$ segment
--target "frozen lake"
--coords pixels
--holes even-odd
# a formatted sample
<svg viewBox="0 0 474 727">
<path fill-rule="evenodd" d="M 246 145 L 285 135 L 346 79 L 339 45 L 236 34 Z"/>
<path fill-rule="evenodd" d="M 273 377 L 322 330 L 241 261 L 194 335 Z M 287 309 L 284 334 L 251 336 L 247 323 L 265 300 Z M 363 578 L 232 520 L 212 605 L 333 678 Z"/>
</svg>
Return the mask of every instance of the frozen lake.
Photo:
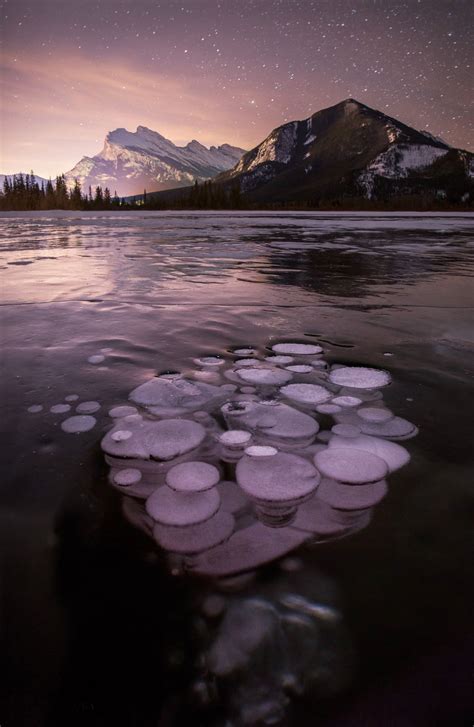
<svg viewBox="0 0 474 727">
<path fill-rule="evenodd" d="M 420 435 L 406 443 L 412 462 L 391 477 L 389 492 L 366 526 L 350 536 L 291 551 L 294 564 L 275 562 L 259 569 L 252 582 L 224 595 L 227 609 L 246 609 L 255 597 L 271 611 L 289 593 L 321 605 L 316 635 L 321 660 L 309 697 L 302 685 L 277 685 L 274 691 L 289 693 L 278 722 L 286 726 L 380 725 L 403 724 L 403 705 L 414 699 L 422 725 L 461 724 L 472 712 L 469 677 L 473 641 L 472 426 L 474 218 L 471 214 L 147 212 L 121 213 L 0 213 L 4 431 L 0 539 L 3 653 L 8 658 L 8 677 L 0 686 L 0 701 L 8 707 L 3 725 L 204 725 L 245 724 L 246 714 L 235 712 L 235 694 L 251 705 L 247 724 L 262 724 L 255 717 L 262 701 L 254 691 L 272 692 L 262 674 L 272 675 L 273 663 L 292 658 L 290 640 L 251 665 L 263 683 L 249 691 L 247 665 L 230 691 L 211 695 L 198 674 L 202 645 L 216 627 L 216 614 L 203 615 L 202 600 L 214 591 L 207 582 L 172 576 L 161 560 L 156 546 L 122 516 L 120 496 L 110 488 L 99 444 L 110 422 L 109 408 L 126 403 L 129 392 L 158 372 L 191 370 L 193 358 L 214 355 L 230 359 L 232 347 L 254 347 L 261 358 L 280 339 L 321 345 L 327 362 L 387 369 L 394 380 L 383 396 L 390 409 L 418 426 Z M 61 430 L 61 423 L 80 402 L 99 402 L 95 427 L 76 436 Z M 75 394 L 70 413 L 49 411 Z M 247 625 L 257 618 L 250 609 Z"/>
</svg>

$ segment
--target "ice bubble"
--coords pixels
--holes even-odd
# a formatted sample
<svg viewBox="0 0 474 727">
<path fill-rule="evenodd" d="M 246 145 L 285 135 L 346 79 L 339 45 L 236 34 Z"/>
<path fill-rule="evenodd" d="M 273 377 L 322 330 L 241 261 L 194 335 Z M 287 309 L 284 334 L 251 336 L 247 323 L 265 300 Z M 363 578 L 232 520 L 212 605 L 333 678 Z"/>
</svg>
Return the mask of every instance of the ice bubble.
<svg viewBox="0 0 474 727">
<path fill-rule="evenodd" d="M 105 348 L 101 348 L 100 351 L 103 354 L 107 354 L 113 352 L 113 348 L 109 347 L 103 347 Z"/>
<path fill-rule="evenodd" d="M 206 367 L 218 367 L 226 363 L 223 358 L 216 356 L 204 356 L 206 357 L 194 358 L 193 361 L 196 365 Z"/>
<path fill-rule="evenodd" d="M 127 441 L 118 443 L 113 440 L 112 433 L 118 429 L 109 431 L 103 439 L 101 445 L 104 452 L 110 456 L 133 458 L 144 460 L 168 461 L 192 451 L 202 444 L 206 436 L 206 429 L 199 423 L 183 419 L 170 419 L 159 421 L 152 421 L 138 418 L 133 421 L 127 421 L 127 428 L 133 432 L 133 436 Z M 119 420 L 118 425 L 119 431 L 123 420 Z"/>
<path fill-rule="evenodd" d="M 402 440 L 414 437 L 418 432 L 417 427 L 412 423 L 400 417 L 394 417 L 389 420 L 378 424 L 377 423 L 363 422 L 361 428 L 362 432 L 366 434 L 382 437 L 389 439 L 398 439 Z"/>
<path fill-rule="evenodd" d="M 257 361 L 253 358 L 244 358 L 237 360 L 234 364 L 234 368 L 236 369 L 242 367 L 255 367 L 264 366 L 258 361 Z"/>
<path fill-rule="evenodd" d="M 256 352 L 255 348 L 250 347 L 246 348 L 241 348 L 235 349 L 231 352 L 237 356 L 241 356 L 245 357 L 254 355 Z"/>
<path fill-rule="evenodd" d="M 122 406 L 116 406 L 109 410 L 109 416 L 112 418 L 122 418 L 127 416 L 134 415 L 138 413 L 136 407 L 124 405 Z"/>
<path fill-rule="evenodd" d="M 73 402 L 78 400 L 79 399 L 79 395 L 75 394 L 70 394 L 65 397 L 65 401 L 68 402 Z"/>
<path fill-rule="evenodd" d="M 315 368 L 322 369 L 326 369 L 328 366 L 327 362 L 321 359 L 316 359 L 310 362 L 314 369 Z"/>
<path fill-rule="evenodd" d="M 132 391 L 129 396 L 132 401 L 147 408 L 150 413 L 160 416 L 175 416 L 216 405 L 225 400 L 227 394 L 220 387 L 200 381 L 189 381 L 183 378 L 176 378 L 154 377 Z"/>
<path fill-rule="evenodd" d="M 249 386 L 242 386 L 241 388 L 240 386 L 240 391 L 245 394 L 252 394 L 256 393 L 257 389 L 255 387 Z"/>
<path fill-rule="evenodd" d="M 355 486 L 340 483 L 328 478 L 323 478 L 318 489 L 317 497 L 324 502 L 334 508 L 344 510 L 363 510 L 374 506 L 384 498 L 388 491 L 387 483 L 383 480 L 378 482 Z"/>
<path fill-rule="evenodd" d="M 312 344 L 290 343 L 280 343 L 272 346 L 272 351 L 278 354 L 303 355 L 315 355 L 323 352 L 322 346 Z"/>
<path fill-rule="evenodd" d="M 222 384 L 220 387 L 221 391 L 228 393 L 233 393 L 237 390 L 237 386 L 233 384 Z M 249 389 L 254 387 L 241 387 L 243 392 L 243 388 L 247 388 Z"/>
<path fill-rule="evenodd" d="M 327 403 L 329 404 L 322 404 L 317 406 L 316 409 L 317 412 L 323 414 L 328 414 L 328 415 L 337 413 L 341 411 L 341 407 L 336 404 L 332 403 Z"/>
<path fill-rule="evenodd" d="M 87 359 L 89 363 L 93 364 L 97 364 L 101 363 L 105 360 L 105 356 L 102 354 L 97 354 L 91 356 Z"/>
<path fill-rule="evenodd" d="M 84 414 L 89 414 L 94 413 L 100 409 L 101 407 L 100 403 L 96 401 L 87 401 L 83 402 L 76 407 L 76 412 Z"/>
<path fill-rule="evenodd" d="M 114 483 L 118 485 L 123 487 L 127 487 L 139 483 L 142 478 L 142 474 L 139 469 L 131 468 L 125 468 L 116 472 L 113 477 Z"/>
<path fill-rule="evenodd" d="M 339 396 L 332 398 L 332 403 L 341 407 L 350 408 L 359 406 L 363 402 L 360 398 L 352 396 L 345 395 Z"/>
<path fill-rule="evenodd" d="M 383 423 L 390 420 L 394 418 L 394 414 L 387 409 L 380 407 L 363 407 L 358 410 L 357 415 L 362 419 L 367 422 L 374 423 Z"/>
<path fill-rule="evenodd" d="M 335 510 L 317 497 L 315 496 L 298 508 L 297 514 L 291 525 L 292 529 L 324 538 L 331 537 L 335 537 L 347 532 L 350 527 L 347 523 L 343 523 L 334 518 Z"/>
<path fill-rule="evenodd" d="M 386 371 L 362 367 L 344 367 L 333 369 L 330 373 L 329 378 L 332 383 L 338 386 L 345 387 L 349 387 L 355 389 L 376 389 L 388 385 L 391 381 L 390 374 Z"/>
<path fill-rule="evenodd" d="M 111 438 L 113 441 L 118 443 L 126 441 L 132 437 L 133 433 L 129 430 L 118 430 L 111 433 Z"/>
<path fill-rule="evenodd" d="M 73 416 L 66 419 L 61 423 L 61 429 L 68 433 L 79 433 L 88 431 L 92 429 L 95 425 L 97 421 L 95 417 L 88 415 L 80 415 L 78 416 Z"/>
<path fill-rule="evenodd" d="M 384 352 L 383 355 L 387 357 L 392 357 L 394 354 L 390 352 Z"/>
<path fill-rule="evenodd" d="M 255 522 L 251 525 L 236 531 L 227 542 L 197 557 L 193 567 L 194 572 L 213 577 L 225 577 L 251 570 L 264 564 L 280 558 L 301 545 L 308 539 L 308 534 L 290 527 L 281 528 L 277 530 L 268 527 L 259 522 Z"/>
<path fill-rule="evenodd" d="M 296 383 L 283 386 L 280 390 L 283 395 L 291 400 L 305 405 L 314 406 L 327 402 L 332 396 L 331 392 L 319 385 L 306 383 Z"/>
<path fill-rule="evenodd" d="M 294 360 L 293 356 L 277 355 L 269 356 L 264 358 L 266 362 L 276 365 L 286 365 L 291 364 Z"/>
<path fill-rule="evenodd" d="M 365 484 L 379 481 L 385 478 L 388 468 L 385 460 L 369 452 L 348 447 L 330 447 L 314 456 L 314 460 L 317 468 L 323 476 L 345 483 L 354 485 Z"/>
<path fill-rule="evenodd" d="M 299 558 L 293 557 L 286 557 L 281 561 L 279 565 L 282 570 L 289 573 L 296 572 L 302 570 L 304 565 L 303 561 Z"/>
<path fill-rule="evenodd" d="M 318 433 L 317 438 L 320 442 L 326 443 L 330 441 L 332 434 L 329 430 L 325 430 Z"/>
<path fill-rule="evenodd" d="M 250 447 L 245 450 L 245 455 L 238 463 L 236 467 L 236 478 L 239 485 L 257 507 L 257 515 L 260 520 L 270 527 L 281 527 L 287 524 L 294 516 L 297 507 L 311 496 L 318 486 L 320 478 L 319 474 L 312 464 L 302 457 L 286 452 L 278 452 L 274 447 Z"/>
<path fill-rule="evenodd" d="M 153 519 L 163 525 L 176 526 L 184 526 L 197 524 L 205 521 L 212 517 L 219 509 L 220 499 L 218 491 L 214 488 L 198 493 L 179 493 L 166 486 L 162 486 L 155 490 L 146 501 L 146 510 Z"/>
<path fill-rule="evenodd" d="M 351 438 L 356 437 L 360 434 L 360 430 L 358 427 L 351 424 L 336 424 L 331 428 L 332 433 L 338 435 L 343 438 Z"/>
<path fill-rule="evenodd" d="M 174 553 L 191 554 L 204 552 L 226 541 L 233 534 L 235 522 L 234 518 L 230 513 L 219 511 L 204 522 L 178 527 L 158 523 L 154 526 L 153 537 L 161 547 Z"/>
<path fill-rule="evenodd" d="M 362 434 L 357 437 L 350 439 L 334 436 L 330 440 L 329 447 L 351 447 L 375 454 L 386 462 L 390 472 L 398 470 L 409 462 L 410 456 L 407 450 L 399 444 L 372 436 Z"/>
<path fill-rule="evenodd" d="M 309 365 L 302 364 L 298 365 L 299 364 L 295 364 L 293 365 L 285 366 L 285 369 L 294 373 L 301 374 L 309 373 L 313 372 L 314 368 L 313 366 Z"/>
<path fill-rule="evenodd" d="M 235 448 L 239 449 L 247 445 L 251 438 L 251 433 L 245 430 L 228 430 L 220 435 L 219 440 L 221 444 L 229 448 Z"/>
<path fill-rule="evenodd" d="M 238 374 L 241 379 L 249 383 L 259 385 L 270 385 L 279 386 L 289 381 L 292 377 L 292 373 L 283 370 L 269 367 L 270 368 L 244 368 L 238 371 Z"/>
<path fill-rule="evenodd" d="M 179 492 L 203 492 L 213 487 L 219 482 L 220 478 L 219 470 L 215 466 L 205 462 L 197 461 L 189 461 L 175 465 L 169 470 L 166 476 L 166 484 L 171 488 Z"/>
<path fill-rule="evenodd" d="M 43 405 L 32 405 L 26 410 L 30 413 L 38 413 L 42 411 L 43 409 Z"/>
<path fill-rule="evenodd" d="M 61 414 L 66 413 L 70 411 L 71 407 L 69 404 L 58 404 L 51 407 L 50 408 L 50 412 L 56 414 Z"/>
</svg>

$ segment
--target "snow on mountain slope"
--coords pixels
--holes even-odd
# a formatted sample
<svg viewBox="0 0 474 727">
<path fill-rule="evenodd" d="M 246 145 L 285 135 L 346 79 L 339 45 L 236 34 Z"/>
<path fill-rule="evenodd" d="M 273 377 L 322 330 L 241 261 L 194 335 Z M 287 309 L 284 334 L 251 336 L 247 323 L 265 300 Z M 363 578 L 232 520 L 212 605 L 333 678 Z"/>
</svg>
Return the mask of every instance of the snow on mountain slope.
<svg viewBox="0 0 474 727">
<path fill-rule="evenodd" d="M 195 140 L 183 147 L 179 147 L 159 133 L 139 125 L 134 133 L 123 128 L 119 128 L 107 134 L 102 151 L 93 157 L 83 157 L 73 169 L 66 173 L 67 184 L 72 187 L 76 177 L 85 191 L 88 187 L 107 186 L 113 194 L 116 190 L 119 196 L 138 194 L 145 188 L 149 191 L 163 190 L 192 184 L 196 180 L 203 181 L 233 167 L 245 151 L 227 144 L 216 147 L 212 145 L 209 149 Z"/>
</svg>

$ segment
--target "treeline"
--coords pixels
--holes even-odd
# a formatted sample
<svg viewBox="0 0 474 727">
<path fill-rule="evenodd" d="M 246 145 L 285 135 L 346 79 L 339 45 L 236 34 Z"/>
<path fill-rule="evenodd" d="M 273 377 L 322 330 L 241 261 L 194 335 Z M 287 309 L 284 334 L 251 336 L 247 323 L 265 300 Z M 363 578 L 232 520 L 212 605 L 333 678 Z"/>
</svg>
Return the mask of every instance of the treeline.
<svg viewBox="0 0 474 727">
<path fill-rule="evenodd" d="M 242 197 L 239 184 L 228 186 L 214 183 L 210 180 L 200 183 L 196 180 L 192 188 L 175 189 L 164 192 L 147 194 L 134 198 L 135 203 L 148 210 L 185 209 L 241 209 L 245 206 Z"/>
<path fill-rule="evenodd" d="M 77 210 L 105 210 L 123 207 L 129 207 L 124 200 L 119 198 L 116 193 L 112 196 L 108 188 L 97 187 L 93 190 L 89 187 L 88 192 L 84 194 L 77 179 L 72 189 L 68 189 L 67 183 L 64 175 L 57 176 L 54 183 L 50 180 L 46 183 L 39 184 L 35 177 L 34 173 L 14 175 L 10 178 L 4 178 L 3 193 L 0 197 L 0 209 L 7 210 L 45 210 L 54 209 Z"/>
</svg>

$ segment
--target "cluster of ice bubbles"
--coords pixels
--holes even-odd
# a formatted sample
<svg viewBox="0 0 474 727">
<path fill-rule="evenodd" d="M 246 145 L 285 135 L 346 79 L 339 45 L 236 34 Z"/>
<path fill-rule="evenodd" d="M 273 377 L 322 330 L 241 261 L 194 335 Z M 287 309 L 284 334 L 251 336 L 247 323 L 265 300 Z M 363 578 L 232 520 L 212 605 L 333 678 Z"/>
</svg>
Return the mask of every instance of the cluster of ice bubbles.
<svg viewBox="0 0 474 727">
<path fill-rule="evenodd" d="M 386 496 L 388 476 L 409 462 L 409 452 L 398 442 L 416 436 L 417 426 L 393 413 L 384 403 L 381 390 L 392 382 L 388 372 L 371 368 L 326 363 L 321 346 L 307 343 L 276 343 L 262 355 L 253 347 L 233 349 L 228 357 L 206 356 L 192 360 L 196 368 L 186 373 L 164 373 L 144 382 L 129 394 L 130 403 L 109 411 L 115 422 L 100 443 L 110 470 L 109 483 L 121 493 L 124 517 L 151 537 L 167 556 L 172 572 L 210 577 L 217 592 L 249 582 L 259 566 L 281 559 L 297 548 L 344 537 L 367 526 L 375 506 Z M 206 670 L 219 680 L 237 674 L 244 693 L 238 700 L 238 723 L 276 722 L 284 711 L 288 693 L 302 685 L 303 661 L 319 660 L 315 638 L 314 605 L 299 593 L 289 593 L 284 604 L 263 598 L 241 599 L 219 613 L 220 621 L 206 655 Z M 262 655 L 282 648 L 286 644 L 285 674 L 278 672 L 279 687 L 263 679 L 256 692 L 242 677 L 262 661 Z"/>
</svg>

